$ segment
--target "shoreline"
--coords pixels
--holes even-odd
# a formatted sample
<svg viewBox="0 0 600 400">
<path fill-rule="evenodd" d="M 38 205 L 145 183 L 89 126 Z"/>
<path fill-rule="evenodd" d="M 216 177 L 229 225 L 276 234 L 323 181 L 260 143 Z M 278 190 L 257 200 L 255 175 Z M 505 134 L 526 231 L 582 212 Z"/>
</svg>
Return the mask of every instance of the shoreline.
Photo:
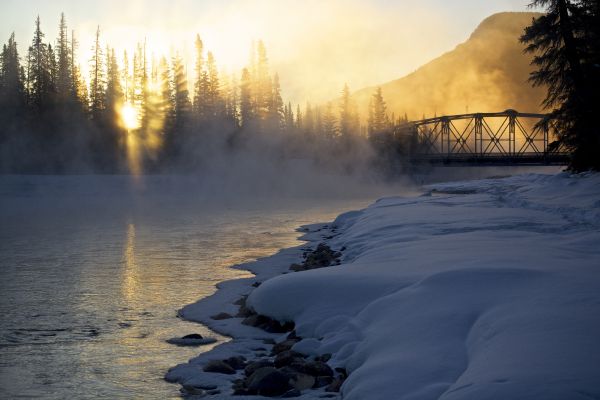
<svg viewBox="0 0 600 400">
<path fill-rule="evenodd" d="M 569 175 L 564 173 L 553 175 L 532 174 L 429 185 L 422 196 L 382 198 L 362 210 L 341 214 L 334 222 L 304 226 L 305 243 L 251 263 L 235 266 L 253 272 L 256 277 L 219 283 L 217 293 L 181 309 L 181 317 L 207 325 L 211 329 L 234 339 L 169 370 L 165 379 L 182 384 L 189 394 L 212 394 L 211 399 L 231 398 L 233 387 L 247 387 L 248 381 L 237 368 L 232 375 L 203 372 L 209 361 L 240 357 L 273 360 L 277 355 L 267 349 L 292 339 L 290 350 L 311 361 L 325 361 L 348 377 L 341 388 L 345 399 L 436 398 L 460 399 L 472 398 L 576 398 L 572 394 L 600 390 L 593 366 L 600 357 L 600 349 L 594 338 L 600 335 L 600 323 L 587 316 L 600 314 L 600 279 L 596 271 L 600 253 L 593 243 L 600 241 L 600 174 Z M 239 299 L 245 295 L 250 309 L 279 322 L 295 321 L 293 333 L 269 333 L 241 323 L 242 318 L 210 319 L 223 311 L 233 316 L 241 309 Z M 294 273 L 288 270 L 321 242 L 343 253 L 342 266 Z M 293 393 L 303 399 L 340 398 L 340 394 L 317 389 Z"/>
<path fill-rule="evenodd" d="M 229 398 L 233 394 L 225 392 L 231 388 L 234 380 L 231 375 L 207 373 L 200 368 L 211 361 L 243 356 L 247 360 L 246 365 L 252 362 L 266 357 L 275 358 L 268 348 L 286 341 L 293 329 L 287 329 L 283 332 L 272 332 L 242 323 L 248 316 L 238 316 L 240 311 L 240 299 L 245 299 L 263 282 L 273 278 L 291 273 L 290 266 L 303 262 L 303 256 L 315 249 L 318 245 L 325 242 L 335 236 L 336 232 L 331 226 L 332 222 L 324 222 L 299 226 L 296 231 L 303 234 L 296 239 L 303 243 L 297 246 L 280 249 L 276 254 L 230 267 L 252 273 L 253 277 L 224 281 L 217 284 L 215 293 L 194 303 L 186 305 L 178 311 L 178 316 L 185 320 L 202 324 L 218 334 L 229 337 L 230 341 L 221 344 L 206 352 L 202 353 L 186 362 L 170 368 L 164 377 L 168 382 L 180 384 L 183 396 L 210 395 L 212 399 Z M 338 393 L 324 392 L 326 385 L 296 397 L 305 399 L 324 398 L 339 398 Z M 245 395 L 235 395 L 235 398 L 244 399 Z"/>
</svg>

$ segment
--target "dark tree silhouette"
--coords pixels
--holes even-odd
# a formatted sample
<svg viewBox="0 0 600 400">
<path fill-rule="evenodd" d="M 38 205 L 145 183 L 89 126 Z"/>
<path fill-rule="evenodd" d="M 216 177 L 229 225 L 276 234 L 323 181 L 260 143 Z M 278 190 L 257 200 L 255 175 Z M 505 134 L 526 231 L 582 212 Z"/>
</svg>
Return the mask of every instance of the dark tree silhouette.
<svg viewBox="0 0 600 400">
<path fill-rule="evenodd" d="M 535 86 L 547 85 L 548 89 L 547 96 L 543 104 L 545 108 L 551 109 L 552 124 L 558 133 L 560 142 L 573 152 L 569 169 L 576 171 L 582 171 L 590 169 L 600 170 L 600 135 L 596 118 L 597 111 L 600 107 L 600 96 L 597 89 L 600 83 L 600 69 L 598 61 L 599 46 L 598 37 L 599 1 L 535 0 L 530 6 L 545 7 L 547 12 L 534 20 L 531 26 L 526 29 L 521 41 L 527 45 L 526 51 L 534 54 L 533 65 L 537 68 L 532 74 L 530 80 Z"/>
</svg>

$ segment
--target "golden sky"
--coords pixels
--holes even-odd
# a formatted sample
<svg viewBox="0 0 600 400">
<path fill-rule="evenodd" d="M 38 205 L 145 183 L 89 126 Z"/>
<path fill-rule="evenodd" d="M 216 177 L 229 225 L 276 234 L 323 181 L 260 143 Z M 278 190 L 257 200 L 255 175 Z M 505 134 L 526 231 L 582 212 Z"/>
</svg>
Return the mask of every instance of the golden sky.
<svg viewBox="0 0 600 400">
<path fill-rule="evenodd" d="M 272 70 L 279 72 L 285 98 L 295 102 L 319 102 L 336 97 L 346 82 L 354 89 L 377 84 L 401 77 L 465 40 L 481 20 L 497 11 L 526 11 L 527 0 L 499 0 L 495 1 L 467 0 L 458 1 L 424 0 L 418 2 L 402 0 L 195 0 L 71 0 L 2 0 L 0 7 L 0 39 L 5 42 L 12 31 L 16 32 L 22 57 L 32 37 L 35 18 L 39 13 L 47 40 L 55 41 L 60 11 L 65 11 L 69 27 L 75 29 L 80 41 L 80 59 L 84 65 L 89 57 L 96 25 L 101 25 L 103 43 L 108 43 L 120 53 L 125 49 L 132 50 L 136 43 L 146 38 L 151 52 L 169 55 L 176 49 L 183 54 L 191 72 L 193 64 L 193 43 L 196 32 L 200 34 L 207 49 L 213 51 L 220 68 L 237 73 L 248 61 L 251 41 L 261 39 L 266 43 Z"/>
</svg>

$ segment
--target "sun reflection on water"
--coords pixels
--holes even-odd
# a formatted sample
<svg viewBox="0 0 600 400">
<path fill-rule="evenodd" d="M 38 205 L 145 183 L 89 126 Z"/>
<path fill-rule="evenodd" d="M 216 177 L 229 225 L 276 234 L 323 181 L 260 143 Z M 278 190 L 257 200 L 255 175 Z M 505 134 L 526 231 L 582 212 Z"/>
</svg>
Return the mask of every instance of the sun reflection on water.
<svg viewBox="0 0 600 400">
<path fill-rule="evenodd" d="M 137 292 L 139 284 L 138 267 L 136 260 L 135 248 L 136 230 L 134 223 L 129 223 L 127 229 L 127 235 L 123 258 L 124 262 L 124 268 L 123 291 L 124 297 L 128 300 L 132 300 Z"/>
</svg>

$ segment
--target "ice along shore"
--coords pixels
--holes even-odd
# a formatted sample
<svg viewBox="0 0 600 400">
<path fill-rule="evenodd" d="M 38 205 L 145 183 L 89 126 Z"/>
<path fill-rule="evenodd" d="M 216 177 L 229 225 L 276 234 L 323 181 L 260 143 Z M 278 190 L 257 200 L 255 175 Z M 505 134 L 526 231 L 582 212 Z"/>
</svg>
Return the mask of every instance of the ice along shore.
<svg viewBox="0 0 600 400">
<path fill-rule="evenodd" d="M 600 174 L 560 175 L 530 174 L 504 178 L 440 184 L 426 187 L 421 197 L 382 198 L 364 210 L 342 214 L 333 223 L 304 227 L 306 244 L 239 267 L 254 272 L 257 277 L 221 283 L 215 295 L 181 309 L 181 317 L 202 323 L 235 339 L 170 370 L 165 378 L 182 384 L 188 394 L 210 395 L 214 399 L 250 397 L 255 393 L 311 399 L 323 398 L 366 399 L 587 399 L 600 397 Z M 303 269 L 319 245 L 332 249 L 328 268 Z M 257 389 L 261 379 L 279 388 L 273 392 Z"/>
</svg>

